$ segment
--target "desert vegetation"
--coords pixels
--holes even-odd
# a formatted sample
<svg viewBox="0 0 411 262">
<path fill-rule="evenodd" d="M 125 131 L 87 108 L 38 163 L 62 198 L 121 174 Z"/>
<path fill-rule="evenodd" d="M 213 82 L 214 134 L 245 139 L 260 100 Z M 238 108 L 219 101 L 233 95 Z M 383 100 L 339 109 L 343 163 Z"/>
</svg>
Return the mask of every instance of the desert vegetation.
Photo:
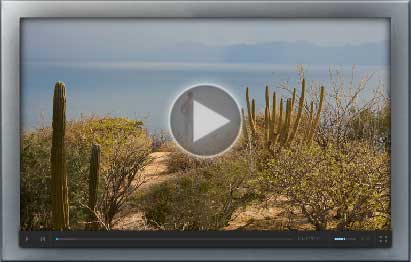
<svg viewBox="0 0 411 262">
<path fill-rule="evenodd" d="M 260 109 L 250 90 L 244 86 L 243 131 L 235 146 L 224 155 L 211 159 L 200 159 L 185 154 L 176 147 L 166 131 L 149 132 L 142 121 L 110 116 L 84 116 L 76 120 L 66 120 L 66 88 L 62 82 L 56 83 L 54 89 L 52 126 L 39 127 L 23 132 L 21 138 L 21 230 L 261 230 L 385 230 L 390 228 L 390 105 L 383 85 L 372 88 L 366 84 L 373 74 L 363 76 L 361 81 L 347 83 L 339 71 L 330 70 L 329 85 L 306 79 L 303 68 L 298 66 L 298 86 L 260 87 L 265 96 L 264 107 Z"/>
</svg>

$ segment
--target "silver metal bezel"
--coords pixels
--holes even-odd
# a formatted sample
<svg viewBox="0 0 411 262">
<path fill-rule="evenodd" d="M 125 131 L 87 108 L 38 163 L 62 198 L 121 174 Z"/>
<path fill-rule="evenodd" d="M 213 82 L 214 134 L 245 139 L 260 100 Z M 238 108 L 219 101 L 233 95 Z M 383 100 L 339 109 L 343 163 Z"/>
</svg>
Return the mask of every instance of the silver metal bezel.
<svg viewBox="0 0 411 262">
<path fill-rule="evenodd" d="M 1 203 L 2 219 L 1 223 L 2 253 L 1 260 L 35 260 L 39 261 L 58 260 L 194 260 L 294 260 L 314 261 L 327 260 L 372 260 L 377 261 L 398 260 L 405 261 L 409 259 L 409 169 L 408 165 L 409 155 L 408 145 L 409 121 L 409 1 L 2 1 L 1 6 L 1 129 L 1 168 L 2 188 Z M 18 246 L 19 218 L 20 132 L 19 99 L 20 41 L 20 18 L 45 18 L 47 17 L 99 17 L 182 18 L 388 18 L 391 23 L 391 54 L 390 81 L 392 105 L 392 206 L 393 248 L 384 249 L 222 249 L 127 249 L 127 251 L 120 249 L 23 249 Z"/>
</svg>

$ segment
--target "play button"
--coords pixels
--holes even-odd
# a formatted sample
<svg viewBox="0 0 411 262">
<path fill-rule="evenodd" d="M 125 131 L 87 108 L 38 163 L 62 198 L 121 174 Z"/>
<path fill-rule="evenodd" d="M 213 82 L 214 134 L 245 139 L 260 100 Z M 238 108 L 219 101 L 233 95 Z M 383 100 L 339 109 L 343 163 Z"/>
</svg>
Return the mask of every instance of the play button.
<svg viewBox="0 0 411 262">
<path fill-rule="evenodd" d="M 195 116 L 193 119 L 193 142 L 195 142 L 223 126 L 230 122 L 230 120 L 221 115 L 209 108 L 203 105 L 195 100 L 193 100 L 193 116 Z M 204 119 L 209 119 L 213 121 L 204 121 Z"/>
<path fill-rule="evenodd" d="M 228 150 L 235 142 L 241 130 L 241 115 L 238 105 L 232 96 L 228 92 L 221 88 L 213 85 L 198 85 L 183 91 L 177 98 L 173 104 L 170 111 L 169 121 L 170 131 L 176 143 L 185 151 L 196 156 L 203 157 L 211 157 L 219 155 Z"/>
</svg>

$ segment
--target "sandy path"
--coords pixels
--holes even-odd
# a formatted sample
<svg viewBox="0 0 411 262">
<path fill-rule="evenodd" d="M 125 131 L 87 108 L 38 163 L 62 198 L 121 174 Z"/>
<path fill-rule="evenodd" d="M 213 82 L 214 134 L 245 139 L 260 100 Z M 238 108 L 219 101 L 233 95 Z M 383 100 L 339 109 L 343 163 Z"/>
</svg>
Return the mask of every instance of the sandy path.
<svg viewBox="0 0 411 262">
<path fill-rule="evenodd" d="M 143 172 L 146 182 L 141 186 L 139 190 L 147 190 L 153 186 L 167 181 L 175 177 L 175 174 L 169 173 L 168 168 L 168 162 L 172 155 L 172 152 L 155 152 L 150 155 L 153 159 L 152 163 L 145 168 Z"/>
<path fill-rule="evenodd" d="M 150 165 L 149 165 L 144 169 L 143 173 L 148 176 L 157 176 L 168 172 L 168 160 L 169 160 L 172 153 L 173 152 L 155 152 L 150 154 L 150 157 L 154 159 L 153 160 Z"/>
<path fill-rule="evenodd" d="M 173 152 L 155 152 L 150 154 L 153 160 L 150 165 L 149 165 L 144 169 L 143 174 L 146 181 L 138 190 L 149 190 L 152 186 L 160 184 L 165 182 L 175 177 L 175 175 L 168 172 L 168 162 Z M 145 222 L 143 218 L 143 212 L 136 210 L 129 210 L 128 214 L 120 214 L 121 218 L 122 219 L 118 220 L 113 229 L 118 230 L 148 229 Z"/>
</svg>

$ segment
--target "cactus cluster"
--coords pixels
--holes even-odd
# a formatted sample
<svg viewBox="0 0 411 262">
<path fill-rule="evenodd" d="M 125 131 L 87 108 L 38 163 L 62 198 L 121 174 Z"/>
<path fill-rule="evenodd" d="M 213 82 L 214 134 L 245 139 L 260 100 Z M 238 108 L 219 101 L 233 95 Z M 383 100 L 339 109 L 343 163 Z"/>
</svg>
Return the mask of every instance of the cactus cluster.
<svg viewBox="0 0 411 262">
<path fill-rule="evenodd" d="M 99 225 L 97 221 L 97 217 L 95 215 L 95 209 L 97 201 L 98 182 L 99 178 L 100 168 L 100 145 L 96 144 L 92 144 L 91 149 L 90 164 L 89 181 L 89 202 L 88 206 L 90 210 L 89 219 L 86 228 L 92 230 L 97 230 Z"/>
<path fill-rule="evenodd" d="M 265 92 L 265 99 L 264 122 L 263 129 L 264 145 L 267 149 L 276 144 L 283 146 L 288 146 L 295 138 L 300 125 L 305 105 L 305 79 L 303 79 L 301 86 L 301 94 L 298 102 L 298 106 L 295 106 L 296 96 L 296 89 L 294 88 L 291 98 L 287 98 L 285 101 L 281 97 L 279 103 L 279 112 L 277 115 L 277 96 L 276 92 L 273 92 L 271 104 L 269 87 L 266 85 Z M 308 125 L 304 137 L 304 141 L 308 144 L 310 143 L 317 128 L 318 127 L 325 94 L 324 88 L 322 85 L 321 89 L 319 102 L 316 114 L 314 119 L 314 104 L 312 101 L 308 119 Z M 247 128 L 244 128 L 244 135 L 246 138 L 250 138 L 254 141 L 258 140 L 257 133 L 257 129 L 255 107 L 255 99 L 250 100 L 249 88 L 247 86 L 246 91 L 246 102 L 247 108 L 249 129 L 251 130 L 251 134 L 249 136 Z M 245 116 L 243 116 L 244 120 L 245 123 Z"/>
<path fill-rule="evenodd" d="M 66 121 L 66 96 L 65 85 L 61 82 L 57 82 L 54 87 L 53 106 L 52 129 L 53 129 L 52 136 L 51 159 L 50 158 L 51 170 L 51 192 L 52 214 L 52 226 L 53 230 L 66 230 L 69 226 L 69 211 L 68 198 L 67 175 L 65 155 L 65 142 L 64 144 Z"/>
</svg>

